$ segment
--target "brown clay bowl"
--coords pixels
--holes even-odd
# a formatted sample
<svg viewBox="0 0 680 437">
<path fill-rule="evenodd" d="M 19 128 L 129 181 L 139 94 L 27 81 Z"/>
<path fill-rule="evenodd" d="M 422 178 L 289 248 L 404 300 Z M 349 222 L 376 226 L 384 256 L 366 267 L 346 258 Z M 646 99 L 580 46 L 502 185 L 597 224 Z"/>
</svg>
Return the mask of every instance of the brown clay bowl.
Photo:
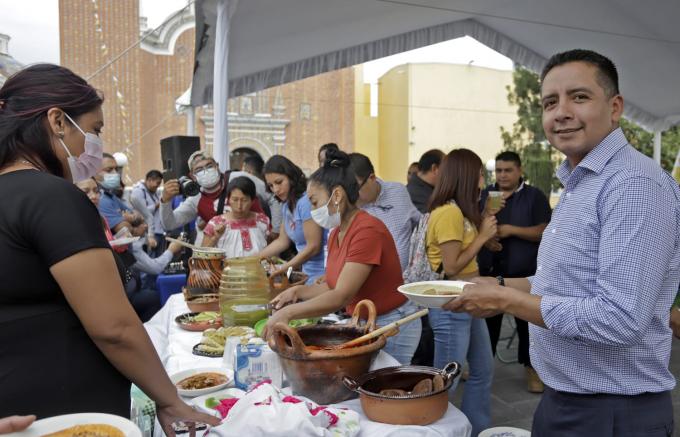
<svg viewBox="0 0 680 437">
<path fill-rule="evenodd" d="M 185 301 L 191 312 L 198 312 L 211 311 L 218 312 L 220 311 L 219 304 L 219 294 L 203 294 L 201 295 L 197 295 L 189 296 L 185 295 Z"/>
<path fill-rule="evenodd" d="M 269 276 L 270 288 L 270 292 L 272 299 L 282 292 L 291 287 L 299 285 L 304 285 L 308 279 L 308 275 L 300 271 L 293 271 L 291 274 L 290 279 L 283 273 L 278 274 Z"/>
<path fill-rule="evenodd" d="M 422 366 L 401 366 L 384 368 L 367 373 L 358 378 L 347 376 L 343 377 L 343 382 L 347 388 L 359 394 L 362 409 L 368 418 L 372 421 L 396 425 L 428 425 L 442 418 L 448 409 L 448 392 L 455 378 L 461 372 L 461 365 L 456 362 L 450 362 L 444 369 Z M 431 378 L 438 374 L 444 378 L 444 388 L 429 393 L 400 396 L 381 395 L 380 391 L 384 389 L 400 389 L 408 392 L 412 390 L 417 383 L 426 378 Z"/>
<path fill-rule="evenodd" d="M 375 329 L 375 306 L 370 300 L 364 300 L 357 305 L 352 322 L 347 325 L 314 325 L 302 327 L 296 330 L 282 323 L 275 324 L 269 345 L 279 356 L 283 370 L 295 393 L 309 398 L 322 405 L 326 405 L 343 401 L 357 396 L 343 385 L 342 378 L 346 376 L 357 378 L 366 373 L 378 353 L 387 343 L 384 335 L 371 342 L 357 347 L 337 350 L 312 350 L 305 346 L 316 346 L 320 347 L 336 345 L 349 341 Z M 368 321 L 364 326 L 359 326 L 359 318 L 362 308 L 368 309 Z"/>
</svg>

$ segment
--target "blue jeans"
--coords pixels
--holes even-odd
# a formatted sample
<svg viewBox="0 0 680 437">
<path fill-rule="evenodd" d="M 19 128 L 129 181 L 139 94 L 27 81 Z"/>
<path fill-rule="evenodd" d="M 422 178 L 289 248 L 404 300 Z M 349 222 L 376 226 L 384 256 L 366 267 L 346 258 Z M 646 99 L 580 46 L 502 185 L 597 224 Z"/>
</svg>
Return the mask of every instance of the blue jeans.
<svg viewBox="0 0 680 437">
<path fill-rule="evenodd" d="M 417 347 L 420 339 L 422 326 L 419 318 L 399 327 L 399 334 L 388 338 L 384 351 L 392 356 L 402 365 L 409 365 Z M 376 321 L 376 326 L 381 327 L 401 319 L 419 310 L 418 306 L 409 301 L 399 307 L 387 313 L 377 316 Z"/>
<path fill-rule="evenodd" d="M 461 409 L 470 421 L 472 425 L 472 435 L 474 436 L 490 426 L 490 393 L 493 377 L 494 364 L 488 329 L 484 319 L 477 319 L 465 313 L 455 313 L 439 309 L 430 309 L 429 319 L 434 335 L 435 346 L 434 367 L 443 368 L 448 362 L 457 361 L 462 365 L 468 359 L 470 375 L 465 384 Z M 451 386 L 451 391 L 455 390 L 458 380 Z"/>
</svg>

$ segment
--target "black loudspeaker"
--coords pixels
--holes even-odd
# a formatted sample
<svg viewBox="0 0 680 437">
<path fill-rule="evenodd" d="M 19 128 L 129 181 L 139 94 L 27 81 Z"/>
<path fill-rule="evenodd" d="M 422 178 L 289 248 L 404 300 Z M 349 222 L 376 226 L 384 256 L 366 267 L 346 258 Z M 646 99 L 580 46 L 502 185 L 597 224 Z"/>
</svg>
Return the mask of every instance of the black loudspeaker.
<svg viewBox="0 0 680 437">
<path fill-rule="evenodd" d="M 170 178 L 174 179 L 179 177 L 188 175 L 190 171 L 187 162 L 193 152 L 200 150 L 200 138 L 197 136 L 172 136 L 161 139 L 161 153 L 164 175 L 168 174 L 164 179 Z"/>
</svg>

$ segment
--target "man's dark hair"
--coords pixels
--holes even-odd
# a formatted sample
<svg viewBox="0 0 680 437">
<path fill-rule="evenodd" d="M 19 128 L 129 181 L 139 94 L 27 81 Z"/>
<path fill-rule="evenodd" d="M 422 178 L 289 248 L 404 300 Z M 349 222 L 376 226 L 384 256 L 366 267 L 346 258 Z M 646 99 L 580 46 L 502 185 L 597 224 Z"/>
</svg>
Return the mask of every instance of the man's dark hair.
<svg viewBox="0 0 680 437">
<path fill-rule="evenodd" d="M 264 164 L 264 160 L 258 155 L 252 155 L 246 157 L 243 162 L 247 166 L 251 167 L 255 173 L 258 177 L 262 175 Z"/>
<path fill-rule="evenodd" d="M 431 149 L 423 154 L 418 162 L 418 167 L 419 171 L 425 173 L 430 171 L 433 165 L 439 166 L 445 156 L 444 152 L 438 149 Z"/>
<path fill-rule="evenodd" d="M 353 153 L 349 154 L 350 165 L 358 177 L 365 180 L 367 178 L 372 174 L 376 174 L 374 168 L 370 160 L 367 156 L 360 153 Z"/>
<path fill-rule="evenodd" d="M 113 159 L 115 162 L 115 158 L 112 154 L 105 152 L 103 152 L 102 157 L 103 159 L 107 158 L 109 159 Z"/>
<path fill-rule="evenodd" d="M 256 188 L 254 182 L 248 177 L 244 176 L 240 176 L 235 178 L 228 183 L 226 192 L 228 197 L 234 189 L 239 189 L 243 194 L 251 198 L 251 200 L 255 199 L 256 195 Z"/>
<path fill-rule="evenodd" d="M 151 170 L 146 174 L 145 178 L 146 180 L 153 179 L 162 179 L 162 173 L 158 170 Z"/>
<path fill-rule="evenodd" d="M 591 50 L 579 49 L 572 50 L 556 54 L 551 57 L 542 71 L 540 78 L 542 83 L 546 76 L 553 68 L 572 62 L 584 62 L 596 67 L 598 71 L 597 78 L 598 83 L 605 90 L 605 95 L 609 98 L 619 94 L 619 90 L 618 73 L 615 64 L 608 58 Z"/>
<path fill-rule="evenodd" d="M 339 146 L 335 143 L 325 143 L 327 144 L 323 144 L 319 149 L 317 156 L 323 151 L 334 150 L 340 150 Z"/>
<path fill-rule="evenodd" d="M 515 162 L 518 167 L 521 167 L 521 159 L 519 155 L 515 152 L 513 151 L 504 151 L 495 156 L 495 161 Z"/>
</svg>

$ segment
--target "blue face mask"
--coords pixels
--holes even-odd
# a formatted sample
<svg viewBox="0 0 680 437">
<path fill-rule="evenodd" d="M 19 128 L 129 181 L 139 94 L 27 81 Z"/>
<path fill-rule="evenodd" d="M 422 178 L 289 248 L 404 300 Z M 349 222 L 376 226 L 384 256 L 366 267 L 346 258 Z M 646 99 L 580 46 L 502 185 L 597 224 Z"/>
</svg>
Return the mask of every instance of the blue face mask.
<svg viewBox="0 0 680 437">
<path fill-rule="evenodd" d="M 108 190 L 112 190 L 120 188 L 120 174 L 116 172 L 111 173 L 103 173 L 103 179 L 101 185 L 104 189 Z"/>
</svg>

